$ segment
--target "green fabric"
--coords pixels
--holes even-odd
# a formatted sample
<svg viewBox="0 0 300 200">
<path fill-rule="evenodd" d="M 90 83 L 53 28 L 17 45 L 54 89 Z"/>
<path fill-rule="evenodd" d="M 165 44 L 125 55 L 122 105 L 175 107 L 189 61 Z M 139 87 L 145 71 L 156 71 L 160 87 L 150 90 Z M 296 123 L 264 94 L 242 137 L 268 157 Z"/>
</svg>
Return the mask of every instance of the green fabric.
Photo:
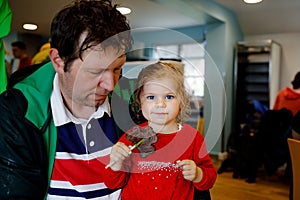
<svg viewBox="0 0 300 200">
<path fill-rule="evenodd" d="M 57 129 L 54 124 L 54 122 L 55 121 L 51 120 L 50 125 L 46 131 L 45 131 L 44 135 L 44 139 L 48 152 L 49 159 L 48 170 L 48 187 L 49 189 L 52 174 L 54 163 L 56 150 L 57 138 Z M 45 199 L 47 198 L 47 194 L 46 192 L 44 200 Z"/>
<path fill-rule="evenodd" d="M 32 74 L 21 81 L 14 86 L 14 88 L 21 90 L 28 102 L 28 108 L 25 117 L 30 121 L 37 127 L 41 129 L 45 123 L 49 114 L 52 111 L 49 109 L 50 103 L 50 98 L 52 93 L 53 87 L 53 81 L 55 73 L 52 63 L 48 62 Z M 43 135 L 43 137 L 49 158 L 48 173 L 48 186 L 49 186 L 52 173 L 55 155 L 56 150 L 57 134 L 57 130 L 54 124 L 53 119 L 51 116 L 50 127 L 49 125 Z"/>
<path fill-rule="evenodd" d="M 47 118 L 49 109 L 49 105 L 50 101 L 49 100 L 52 92 L 52 88 L 55 72 L 51 62 L 48 63 L 41 67 L 35 72 L 20 82 L 15 85 L 14 87 L 22 91 L 24 95 L 28 101 L 28 107 L 27 112 L 25 117 L 30 121 L 32 121 L 36 127 L 41 128 L 44 124 Z"/>
<path fill-rule="evenodd" d="M 7 81 L 6 69 L 5 62 L 5 55 L 3 43 L 2 39 L 0 37 L 0 93 L 1 93 L 6 89 Z"/>
<path fill-rule="evenodd" d="M 5 90 L 7 83 L 7 79 L 5 63 L 5 54 L 4 47 L 2 39 L 5 36 L 10 32 L 10 27 L 11 23 L 12 15 L 11 9 L 9 8 L 8 1 L 6 0 L 0 0 L 0 93 L 1 93 Z"/>
</svg>

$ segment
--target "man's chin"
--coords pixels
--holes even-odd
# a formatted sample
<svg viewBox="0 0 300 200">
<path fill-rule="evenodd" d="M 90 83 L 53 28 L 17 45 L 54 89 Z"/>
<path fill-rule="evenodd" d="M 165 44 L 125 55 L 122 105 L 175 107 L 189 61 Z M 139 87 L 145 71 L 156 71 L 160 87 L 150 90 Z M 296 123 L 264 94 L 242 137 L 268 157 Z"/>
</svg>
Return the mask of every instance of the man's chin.
<svg viewBox="0 0 300 200">
<path fill-rule="evenodd" d="M 100 99 L 102 100 L 95 100 L 95 107 L 97 108 L 102 105 L 105 101 L 105 99 Z"/>
</svg>

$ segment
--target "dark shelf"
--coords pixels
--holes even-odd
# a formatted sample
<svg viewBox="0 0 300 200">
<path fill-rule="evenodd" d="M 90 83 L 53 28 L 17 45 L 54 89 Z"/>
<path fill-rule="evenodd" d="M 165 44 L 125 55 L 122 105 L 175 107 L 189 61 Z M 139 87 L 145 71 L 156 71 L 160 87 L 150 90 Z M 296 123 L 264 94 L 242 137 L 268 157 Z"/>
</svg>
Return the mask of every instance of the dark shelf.
<svg viewBox="0 0 300 200">
<path fill-rule="evenodd" d="M 267 85 L 270 83 L 267 81 L 257 81 L 259 80 L 255 81 L 251 81 L 243 80 L 245 81 L 241 82 L 242 84 L 247 85 L 251 84 L 252 85 Z"/>
<path fill-rule="evenodd" d="M 268 76 L 269 74 L 269 72 L 263 72 L 249 71 L 245 71 L 246 75 L 255 75 L 264 76 Z"/>
<path fill-rule="evenodd" d="M 242 62 L 242 61 L 237 63 L 240 65 L 244 65 L 248 66 L 255 65 L 264 65 L 268 66 L 269 64 L 269 62 L 252 62 L 248 61 Z"/>
<path fill-rule="evenodd" d="M 255 55 L 269 54 L 270 52 L 269 50 L 265 51 L 267 50 L 255 51 L 250 51 L 243 49 L 239 49 L 238 56 L 242 56 Z"/>
<path fill-rule="evenodd" d="M 235 126 L 238 127 L 242 119 L 244 119 L 247 114 L 247 103 L 252 100 L 258 100 L 263 104 L 268 106 L 270 101 L 269 93 L 270 91 L 269 87 L 270 75 L 270 46 L 250 46 L 238 44 L 236 50 L 237 48 L 236 57 L 236 66 L 235 89 L 236 93 L 235 114 Z"/>
</svg>

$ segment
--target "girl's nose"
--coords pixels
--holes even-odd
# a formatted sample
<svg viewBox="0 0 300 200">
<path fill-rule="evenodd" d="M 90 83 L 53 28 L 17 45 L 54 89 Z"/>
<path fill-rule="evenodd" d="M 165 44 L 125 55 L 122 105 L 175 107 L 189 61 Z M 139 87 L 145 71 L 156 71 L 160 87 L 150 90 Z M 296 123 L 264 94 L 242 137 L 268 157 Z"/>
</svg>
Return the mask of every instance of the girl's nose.
<svg viewBox="0 0 300 200">
<path fill-rule="evenodd" d="M 166 105 L 166 103 L 164 99 L 160 98 L 159 98 L 156 103 L 158 105 L 156 106 L 165 107 Z"/>
</svg>

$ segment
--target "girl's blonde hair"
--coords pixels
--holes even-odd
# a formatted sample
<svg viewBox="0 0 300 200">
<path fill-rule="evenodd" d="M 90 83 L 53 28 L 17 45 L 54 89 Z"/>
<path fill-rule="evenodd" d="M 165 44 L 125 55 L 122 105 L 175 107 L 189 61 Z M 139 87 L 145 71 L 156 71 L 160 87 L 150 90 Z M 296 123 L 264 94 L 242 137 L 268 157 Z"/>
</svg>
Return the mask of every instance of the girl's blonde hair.
<svg viewBox="0 0 300 200">
<path fill-rule="evenodd" d="M 139 74 L 134 95 L 134 101 L 133 105 L 137 115 L 137 119 L 142 117 L 141 108 L 141 104 L 140 97 L 143 92 L 143 87 L 147 82 L 152 81 L 156 79 L 163 79 L 167 78 L 172 80 L 177 83 L 176 94 L 180 101 L 180 110 L 179 114 L 176 118 L 176 123 L 182 123 L 183 119 L 188 116 L 188 110 L 190 106 L 190 98 L 186 89 L 184 85 L 184 75 L 182 70 L 174 64 L 160 61 L 150 65 L 142 69 Z"/>
</svg>

